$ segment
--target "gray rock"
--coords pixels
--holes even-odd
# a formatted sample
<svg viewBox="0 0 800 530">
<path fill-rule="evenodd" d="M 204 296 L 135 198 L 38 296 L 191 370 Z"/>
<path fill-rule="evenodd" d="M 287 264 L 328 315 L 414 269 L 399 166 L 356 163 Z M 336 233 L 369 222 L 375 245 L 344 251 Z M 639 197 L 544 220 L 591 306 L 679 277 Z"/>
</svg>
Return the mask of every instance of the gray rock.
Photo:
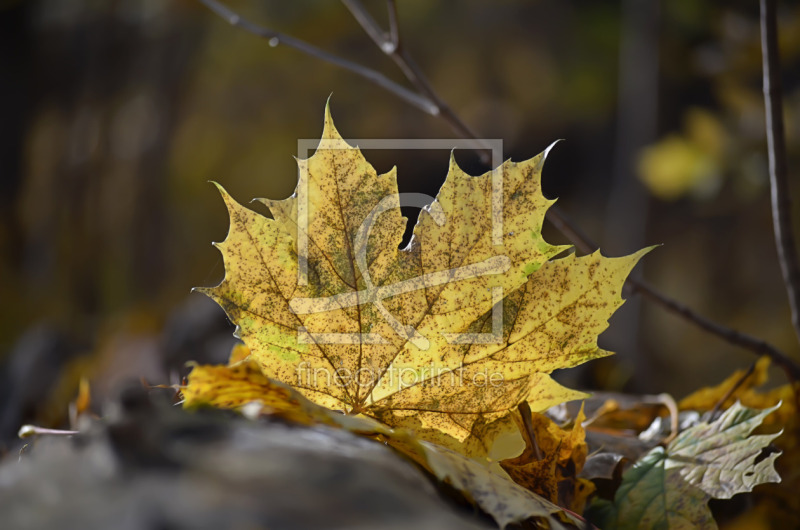
<svg viewBox="0 0 800 530">
<path fill-rule="evenodd" d="M 476 529 L 492 527 L 490 523 L 442 497 L 424 473 L 384 445 L 341 430 L 322 427 L 309 428 L 266 420 L 257 422 L 217 411 L 189 413 L 165 404 L 157 405 L 140 393 L 127 394 L 118 413 L 109 414 L 110 419 L 73 438 L 39 438 L 19 461 L 13 454 L 0 465 L 0 526 L 5 529 L 118 529 L 122 530 L 239 529 L 409 529 Z"/>
</svg>

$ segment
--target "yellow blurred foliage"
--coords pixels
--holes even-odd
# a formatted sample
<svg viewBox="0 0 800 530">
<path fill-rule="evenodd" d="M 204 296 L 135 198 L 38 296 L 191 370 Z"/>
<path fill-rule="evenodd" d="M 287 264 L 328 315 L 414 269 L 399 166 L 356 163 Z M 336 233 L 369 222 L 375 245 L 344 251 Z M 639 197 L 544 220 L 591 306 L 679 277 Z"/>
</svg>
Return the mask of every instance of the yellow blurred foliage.
<svg viewBox="0 0 800 530">
<path fill-rule="evenodd" d="M 685 118 L 685 132 L 681 134 L 671 134 L 654 144 L 643 149 L 640 155 L 638 166 L 639 177 L 654 196 L 666 200 L 675 200 L 688 194 L 700 197 L 711 195 L 718 189 L 721 181 L 723 154 L 726 142 L 726 134 L 722 125 L 714 115 L 705 109 L 691 108 Z"/>
<path fill-rule="evenodd" d="M 702 388 L 683 398 L 679 403 L 679 409 L 684 410 L 710 410 L 724 398 L 721 408 L 725 409 L 729 407 L 746 393 L 748 401 L 742 403 L 747 406 L 761 408 L 766 408 L 776 403 L 770 402 L 755 403 L 753 398 L 759 394 L 751 393 L 752 389 L 764 384 L 767 380 L 770 360 L 765 356 L 758 359 L 751 374 L 747 374 L 747 370 L 737 370 L 721 383 L 715 386 Z M 732 392 L 733 387 L 738 384 L 737 392 Z M 763 422 L 767 424 L 775 414 Z"/>
</svg>

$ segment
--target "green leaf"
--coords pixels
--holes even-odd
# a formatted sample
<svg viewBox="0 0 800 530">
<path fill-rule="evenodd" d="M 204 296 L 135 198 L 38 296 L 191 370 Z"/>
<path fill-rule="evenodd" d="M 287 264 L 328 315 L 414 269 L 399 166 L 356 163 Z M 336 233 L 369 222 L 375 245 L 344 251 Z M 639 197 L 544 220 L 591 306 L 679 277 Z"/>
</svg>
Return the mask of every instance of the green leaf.
<svg viewBox="0 0 800 530">
<path fill-rule="evenodd" d="M 707 504 L 710 498 L 727 499 L 738 493 L 750 491 L 756 485 L 769 482 L 780 482 L 780 478 L 774 468 L 774 462 L 780 453 L 772 453 L 762 459 L 757 458 L 771 441 L 780 434 L 749 436 L 776 407 L 763 410 L 750 409 L 737 402 L 712 423 L 701 423 L 684 431 L 665 448 L 659 447 L 653 449 L 626 472 L 613 502 L 598 501 L 593 504 L 590 517 L 599 526 L 605 529 L 640 529 L 717 528 Z"/>
</svg>

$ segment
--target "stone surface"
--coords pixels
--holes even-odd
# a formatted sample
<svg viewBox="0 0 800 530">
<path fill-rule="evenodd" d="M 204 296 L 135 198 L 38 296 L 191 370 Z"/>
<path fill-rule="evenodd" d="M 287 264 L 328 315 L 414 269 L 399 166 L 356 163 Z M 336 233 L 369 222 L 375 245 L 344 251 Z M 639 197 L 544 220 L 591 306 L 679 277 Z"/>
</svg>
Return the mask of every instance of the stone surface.
<svg viewBox="0 0 800 530">
<path fill-rule="evenodd" d="M 155 405 L 149 397 L 137 392 L 127 394 L 117 412 L 109 414 L 105 424 L 96 424 L 74 438 L 48 437 L 34 441 L 18 463 L 16 455 L 9 455 L 0 466 L 0 510 L 3 529 L 114 529 L 129 530 L 256 528 L 287 529 L 347 528 L 352 529 L 477 529 L 491 527 L 490 523 L 442 498 L 427 476 L 384 445 L 341 430 L 293 426 L 274 421 L 250 421 L 227 413 L 211 412 L 187 413 L 171 405 Z"/>
</svg>

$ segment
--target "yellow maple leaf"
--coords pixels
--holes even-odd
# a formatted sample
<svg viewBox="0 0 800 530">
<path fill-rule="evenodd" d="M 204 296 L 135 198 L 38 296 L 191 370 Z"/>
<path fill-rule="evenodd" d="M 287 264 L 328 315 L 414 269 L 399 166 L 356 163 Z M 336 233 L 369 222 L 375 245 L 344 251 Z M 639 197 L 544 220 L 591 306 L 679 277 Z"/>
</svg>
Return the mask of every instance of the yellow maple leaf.
<svg viewBox="0 0 800 530">
<path fill-rule="evenodd" d="M 371 416 L 393 427 L 413 428 L 423 438 L 459 448 L 469 444 L 469 454 L 487 453 L 485 440 L 493 425 L 526 400 L 535 412 L 584 395 L 557 384 L 548 374 L 607 354 L 595 342 L 614 310 L 622 303 L 621 288 L 626 276 L 647 249 L 623 258 L 606 258 L 598 254 L 552 260 L 567 248 L 548 244 L 542 237 L 541 226 L 550 201 L 541 194 L 540 175 L 546 152 L 526 162 L 509 162 L 477 178 L 463 173 L 452 158 L 447 178 L 435 200 L 398 194 L 395 170 L 379 176 L 359 151 L 342 140 L 326 107 L 323 137 L 316 153 L 307 160 L 298 160 L 300 179 L 296 193 L 284 201 L 260 200 L 270 208 L 273 220 L 241 206 L 219 187 L 231 218 L 229 236 L 218 247 L 225 261 L 226 277 L 217 287 L 199 289 L 223 306 L 265 376 L 294 387 L 313 402 L 332 409 Z M 399 249 L 406 221 L 401 215 L 399 205 L 424 206 L 408 247 Z"/>
</svg>

